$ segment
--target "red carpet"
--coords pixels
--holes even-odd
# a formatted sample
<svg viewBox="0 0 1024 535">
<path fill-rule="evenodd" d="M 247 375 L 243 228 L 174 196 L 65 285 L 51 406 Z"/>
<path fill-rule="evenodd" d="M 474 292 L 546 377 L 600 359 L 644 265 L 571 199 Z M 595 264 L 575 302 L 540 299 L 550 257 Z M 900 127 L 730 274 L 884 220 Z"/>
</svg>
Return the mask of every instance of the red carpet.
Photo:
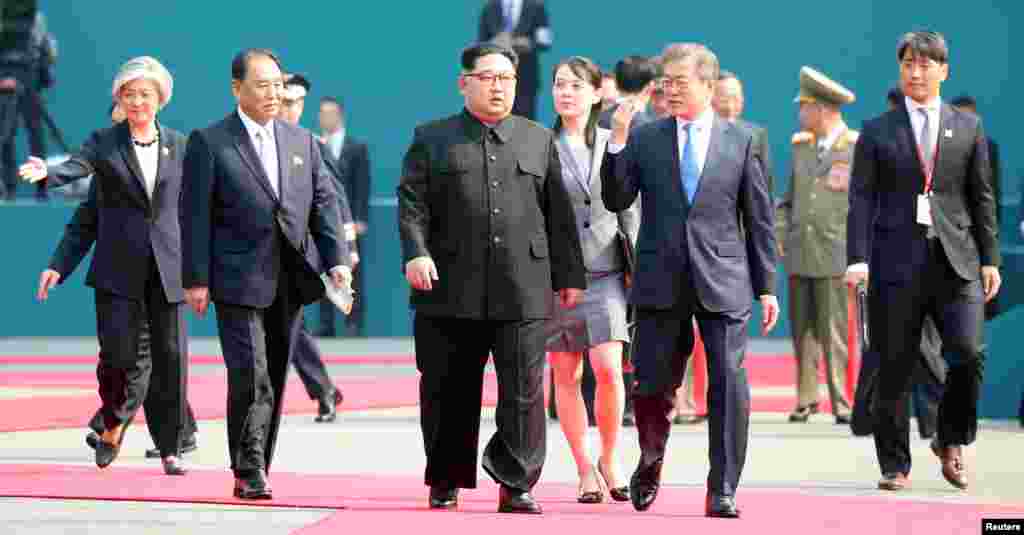
<svg viewBox="0 0 1024 535">
<path fill-rule="evenodd" d="M 738 497 L 743 520 L 706 519 L 702 515 L 704 490 L 690 487 L 664 487 L 654 508 L 644 513 L 636 513 L 628 503 L 575 504 L 573 485 L 540 483 L 535 493 L 547 513 L 540 517 L 495 514 L 497 488 L 488 481 L 474 491 L 463 491 L 459 513 L 426 510 L 425 488 L 418 478 L 345 475 L 270 474 L 275 497 L 272 501 L 242 502 L 231 497 L 232 480 L 228 471 L 194 471 L 185 477 L 166 477 L 154 469 L 72 467 L 56 465 L 0 465 L 0 496 L 42 498 L 156 501 L 345 509 L 297 533 L 313 535 L 369 530 L 378 533 L 522 534 L 526 530 L 564 534 L 569 529 L 586 529 L 588 533 L 674 533 L 694 529 L 723 535 L 759 533 L 813 534 L 838 532 L 856 534 L 927 533 L 931 535 L 979 533 L 981 518 L 1008 518 L 1024 516 L 1024 508 L 895 500 L 872 496 L 858 497 L 821 496 L 789 490 L 743 489 Z"/>
<path fill-rule="evenodd" d="M 99 405 L 98 395 L 47 395 L 47 389 L 72 388 L 96 391 L 96 380 L 93 372 L 37 371 L 33 372 L 0 373 L 0 387 L 14 387 L 38 389 L 32 396 L 0 400 L 0 413 L 5 414 L 0 424 L 0 432 L 77 427 L 83 427 Z M 335 371 L 334 379 L 344 393 L 346 400 L 341 410 L 353 410 L 415 406 L 418 400 L 418 375 L 381 378 L 346 378 L 344 370 Z M 190 377 L 189 398 L 197 418 L 203 420 L 226 418 L 226 381 L 223 370 Z M 790 356 L 751 355 L 745 361 L 753 388 L 774 387 L 791 387 L 795 378 L 795 360 Z M 318 405 L 308 398 L 302 385 L 293 374 L 286 391 L 284 413 L 289 414 L 314 414 Z M 795 404 L 795 393 L 779 396 L 754 395 L 752 407 L 754 412 L 788 412 Z M 493 407 L 497 397 L 496 379 L 491 374 L 485 382 L 484 403 Z M 339 359 L 360 363 L 374 361 L 379 357 L 327 357 L 329 363 Z M 827 414 L 830 406 L 823 397 L 821 410 Z M 406 357 L 394 357 L 395 362 Z M 59 357 L 70 359 L 85 357 Z"/>
</svg>

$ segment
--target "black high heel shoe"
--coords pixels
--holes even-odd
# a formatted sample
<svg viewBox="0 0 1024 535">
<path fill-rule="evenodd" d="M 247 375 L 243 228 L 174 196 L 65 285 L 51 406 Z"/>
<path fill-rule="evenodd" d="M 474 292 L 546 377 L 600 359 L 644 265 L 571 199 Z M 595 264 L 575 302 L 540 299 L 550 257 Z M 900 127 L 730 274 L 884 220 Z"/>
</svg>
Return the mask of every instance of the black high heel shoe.
<svg viewBox="0 0 1024 535">
<path fill-rule="evenodd" d="M 603 479 L 596 466 L 591 466 L 591 472 L 598 485 L 599 490 L 595 491 L 583 491 L 583 483 L 581 480 L 578 492 L 577 499 L 578 503 L 589 504 L 598 504 L 604 502 L 604 489 L 605 487 Z"/>
<path fill-rule="evenodd" d="M 611 479 L 605 473 L 601 462 L 599 461 L 597 465 L 600 477 L 601 477 L 605 486 L 608 490 L 609 494 L 614 501 L 621 502 L 626 502 L 630 500 L 628 485 L 612 488 L 608 482 Z"/>
</svg>

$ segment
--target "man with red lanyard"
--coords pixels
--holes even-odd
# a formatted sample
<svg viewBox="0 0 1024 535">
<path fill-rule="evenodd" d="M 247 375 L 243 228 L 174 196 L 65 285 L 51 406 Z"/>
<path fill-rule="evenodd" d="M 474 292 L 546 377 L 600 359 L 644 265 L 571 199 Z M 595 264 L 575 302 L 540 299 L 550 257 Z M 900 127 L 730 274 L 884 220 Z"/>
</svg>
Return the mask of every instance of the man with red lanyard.
<svg viewBox="0 0 1024 535">
<path fill-rule="evenodd" d="M 865 123 L 855 149 L 850 192 L 847 281 L 855 285 L 869 283 L 869 310 L 885 312 L 870 315 L 870 331 L 881 355 L 874 439 L 882 476 L 878 488 L 897 491 L 908 487 L 911 465 L 907 400 L 914 366 L 918 358 L 924 314 L 934 317 L 949 363 L 945 392 L 939 409 L 938 434 L 930 446 L 941 462 L 941 473 L 950 484 L 963 490 L 970 483 L 961 448 L 974 442 L 977 426 L 977 403 L 982 377 L 981 345 L 984 303 L 997 294 L 1000 284 L 996 212 L 985 133 L 977 116 L 958 111 L 940 100 L 939 88 L 948 75 L 948 49 L 941 33 L 915 32 L 904 34 L 897 49 L 901 88 L 906 96 L 905 104 Z"/>
</svg>

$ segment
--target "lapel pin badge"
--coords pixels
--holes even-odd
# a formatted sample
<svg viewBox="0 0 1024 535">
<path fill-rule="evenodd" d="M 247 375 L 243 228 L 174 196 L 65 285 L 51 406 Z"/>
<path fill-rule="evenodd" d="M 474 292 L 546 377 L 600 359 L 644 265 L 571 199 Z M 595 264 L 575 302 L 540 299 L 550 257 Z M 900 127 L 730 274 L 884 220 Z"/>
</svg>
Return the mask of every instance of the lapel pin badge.
<svg viewBox="0 0 1024 535">
<path fill-rule="evenodd" d="M 303 164 L 303 160 L 301 157 L 297 156 L 293 156 L 293 165 L 298 166 Z"/>
<path fill-rule="evenodd" d="M 952 138 L 953 136 L 953 131 L 950 129 L 946 129 L 944 133 L 944 136 L 947 138 Z"/>
<path fill-rule="evenodd" d="M 168 156 L 170 153 L 170 149 L 166 146 L 162 148 L 162 152 L 163 156 Z"/>
</svg>

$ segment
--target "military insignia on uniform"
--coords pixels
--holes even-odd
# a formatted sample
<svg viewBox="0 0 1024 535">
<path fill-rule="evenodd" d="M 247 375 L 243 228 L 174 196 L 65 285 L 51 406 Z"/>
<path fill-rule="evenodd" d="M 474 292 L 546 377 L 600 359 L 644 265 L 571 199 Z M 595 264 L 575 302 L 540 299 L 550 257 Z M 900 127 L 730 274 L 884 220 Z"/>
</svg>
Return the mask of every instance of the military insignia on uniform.
<svg viewBox="0 0 1024 535">
<path fill-rule="evenodd" d="M 813 133 L 806 131 L 802 131 L 794 134 L 792 138 L 792 144 L 800 144 L 809 142 L 814 140 L 814 136 Z"/>
<path fill-rule="evenodd" d="M 165 146 L 166 147 L 162 147 L 162 155 L 165 156 L 169 156 L 170 152 L 170 150 L 169 148 Z"/>
<path fill-rule="evenodd" d="M 301 157 L 297 156 L 293 156 L 293 165 L 295 166 L 299 166 L 303 164 L 303 160 Z"/>
<path fill-rule="evenodd" d="M 951 129 L 946 129 L 944 133 L 944 136 L 947 138 L 951 138 L 953 137 L 953 133 Z"/>
</svg>

